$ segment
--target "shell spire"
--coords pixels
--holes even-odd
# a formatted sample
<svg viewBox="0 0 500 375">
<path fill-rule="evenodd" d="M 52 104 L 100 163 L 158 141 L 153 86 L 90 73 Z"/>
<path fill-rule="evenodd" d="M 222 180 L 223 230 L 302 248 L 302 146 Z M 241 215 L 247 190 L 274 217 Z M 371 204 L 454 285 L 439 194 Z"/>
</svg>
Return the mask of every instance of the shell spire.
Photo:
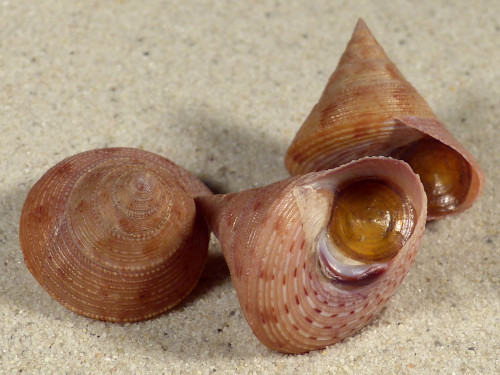
<svg viewBox="0 0 500 375">
<path fill-rule="evenodd" d="M 390 156 L 405 160 L 420 176 L 429 199 L 428 219 L 440 218 L 448 214 L 461 212 L 471 206 L 484 186 L 484 174 L 474 158 L 453 136 L 437 118 L 425 100 L 404 77 L 387 55 L 368 28 L 364 21 L 360 18 L 336 69 L 331 76 L 319 100 L 297 133 L 286 154 L 285 165 L 292 175 L 332 168 L 365 156 Z"/>
<path fill-rule="evenodd" d="M 353 334 L 367 324 L 388 301 L 402 281 L 415 257 L 425 227 L 426 199 L 421 182 L 407 164 L 395 159 L 378 157 L 361 159 L 334 169 L 289 178 L 263 187 L 232 194 L 201 197 L 195 199 L 199 210 L 203 212 L 218 239 L 227 262 L 242 310 L 249 325 L 259 340 L 269 348 L 286 353 L 301 353 L 325 347 Z"/>
<path fill-rule="evenodd" d="M 393 63 L 390 61 L 385 52 L 376 39 L 362 18 L 359 18 L 356 25 L 350 40 L 338 64 L 340 66 L 346 64 L 356 64 L 363 60 L 379 60 L 383 61 L 386 60 L 390 65 L 390 69 L 394 69 L 394 73 L 402 79 L 405 79 Z"/>
</svg>

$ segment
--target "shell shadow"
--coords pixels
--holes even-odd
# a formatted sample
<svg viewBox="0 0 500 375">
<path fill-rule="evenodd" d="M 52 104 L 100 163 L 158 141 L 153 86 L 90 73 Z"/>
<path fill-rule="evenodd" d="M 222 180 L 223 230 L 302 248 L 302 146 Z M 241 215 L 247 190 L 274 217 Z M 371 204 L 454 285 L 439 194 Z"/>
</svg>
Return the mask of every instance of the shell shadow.
<svg viewBox="0 0 500 375">
<path fill-rule="evenodd" d="M 184 306 L 193 304 L 191 303 L 200 298 L 211 290 L 219 286 L 228 281 L 230 274 L 224 257 L 218 249 L 215 251 L 209 251 L 208 258 L 199 281 L 195 287 L 187 297 L 177 306 L 173 308 L 170 312 L 175 312 L 184 309 Z"/>
<path fill-rule="evenodd" d="M 143 144 L 151 144 L 154 151 L 172 159 L 189 170 L 198 177 L 215 193 L 227 193 L 265 185 L 283 178 L 288 177 L 284 164 L 284 157 L 287 146 L 263 131 L 258 129 L 249 127 L 240 120 L 234 119 L 227 114 L 223 115 L 210 108 L 202 107 L 196 110 L 184 109 L 167 120 L 168 126 L 158 127 L 152 127 L 145 130 Z M 175 139 L 179 146 L 169 147 L 160 139 Z"/>
</svg>

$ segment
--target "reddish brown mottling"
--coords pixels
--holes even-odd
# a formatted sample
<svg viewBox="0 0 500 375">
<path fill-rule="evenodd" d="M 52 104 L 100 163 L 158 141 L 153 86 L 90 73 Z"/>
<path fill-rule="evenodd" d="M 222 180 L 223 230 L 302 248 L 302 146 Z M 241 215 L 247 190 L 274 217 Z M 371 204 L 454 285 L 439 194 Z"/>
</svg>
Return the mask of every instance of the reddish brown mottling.
<svg viewBox="0 0 500 375">
<path fill-rule="evenodd" d="M 46 216 L 46 214 L 47 210 L 45 206 L 41 205 L 40 206 L 36 208 L 34 213 L 33 216 L 34 217 L 35 217 L 38 223 L 41 223 Z"/>
<path fill-rule="evenodd" d="M 273 228 L 275 231 L 279 231 L 281 227 L 281 223 L 278 221 L 277 220 L 274 224 Z"/>
</svg>

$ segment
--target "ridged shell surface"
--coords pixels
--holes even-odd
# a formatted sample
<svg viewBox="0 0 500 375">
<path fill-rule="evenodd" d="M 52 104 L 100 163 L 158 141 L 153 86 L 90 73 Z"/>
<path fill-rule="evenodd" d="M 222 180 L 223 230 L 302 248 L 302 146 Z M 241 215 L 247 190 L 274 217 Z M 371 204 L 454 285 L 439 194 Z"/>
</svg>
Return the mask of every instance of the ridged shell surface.
<svg viewBox="0 0 500 375">
<path fill-rule="evenodd" d="M 437 118 L 425 101 L 389 59 L 364 22 L 360 19 L 335 71 L 331 76 L 319 100 L 296 135 L 286 154 L 285 163 L 291 175 L 295 175 L 332 168 L 365 156 L 392 156 L 395 151 L 426 136 L 432 137 L 455 150 L 471 165 L 471 179 L 468 193 L 455 213 L 470 207 L 480 192 L 484 183 L 484 174 L 473 157 L 453 136 Z M 431 219 L 440 215 L 428 215 Z"/>
<path fill-rule="evenodd" d="M 290 178 L 265 187 L 231 194 L 196 198 L 197 204 L 205 214 L 221 244 L 243 312 L 251 328 L 259 340 L 271 349 L 286 353 L 302 353 L 332 344 L 354 333 L 366 325 L 389 300 L 407 273 L 416 255 L 424 229 L 426 217 L 426 198 L 419 180 L 406 163 L 392 158 L 365 158 L 334 169 Z M 321 233 L 327 225 L 338 188 L 347 182 L 374 178 L 383 180 L 401 190 L 414 207 L 414 227 L 411 235 L 394 257 L 384 263 L 371 264 L 374 271 L 365 279 L 353 277 L 352 281 L 340 282 L 325 273 L 321 265 Z"/>
<path fill-rule="evenodd" d="M 167 159 L 152 153 L 132 148 L 109 148 L 84 152 L 65 159 L 45 173 L 28 194 L 20 220 L 20 243 L 28 269 L 47 292 L 59 302 L 76 313 L 96 319 L 122 322 L 143 320 L 162 313 L 179 303 L 196 285 L 207 257 L 209 232 L 204 219 L 197 215 L 193 196 L 212 194 L 196 177 Z"/>
</svg>

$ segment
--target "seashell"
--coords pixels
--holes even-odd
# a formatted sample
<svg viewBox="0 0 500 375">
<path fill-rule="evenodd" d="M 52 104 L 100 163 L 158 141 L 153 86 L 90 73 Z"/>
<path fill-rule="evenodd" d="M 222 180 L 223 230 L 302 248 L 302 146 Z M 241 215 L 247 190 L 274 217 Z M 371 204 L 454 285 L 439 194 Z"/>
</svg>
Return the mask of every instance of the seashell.
<svg viewBox="0 0 500 375">
<path fill-rule="evenodd" d="M 285 165 L 292 175 L 332 168 L 361 157 L 378 155 L 395 157 L 407 161 L 421 179 L 428 197 L 428 219 L 436 219 L 452 213 L 459 213 L 470 207 L 481 191 L 484 184 L 484 174 L 473 157 L 440 122 L 425 101 L 391 62 L 362 19 L 360 19 L 335 71 L 331 76 L 319 100 L 296 135 L 286 154 Z"/>
<path fill-rule="evenodd" d="M 405 162 L 389 158 L 375 157 L 361 159 L 334 169 L 289 178 L 264 187 L 231 194 L 195 198 L 198 207 L 202 210 L 220 242 L 245 318 L 258 339 L 270 349 L 286 353 L 301 353 L 325 347 L 353 334 L 367 324 L 387 302 L 401 283 L 416 255 L 424 229 L 426 219 L 426 197 L 418 177 Z"/>
<path fill-rule="evenodd" d="M 123 322 L 143 320 L 159 314 L 175 306 L 194 288 L 200 276 L 208 254 L 209 230 L 202 216 L 197 215 L 193 196 L 212 194 L 196 177 L 167 159 L 152 153 L 132 148 L 108 148 L 79 153 L 62 161 L 45 173 L 29 192 L 22 211 L 20 222 L 20 242 L 27 267 L 44 289 L 61 304 L 78 314 L 101 320 Z"/>
</svg>

